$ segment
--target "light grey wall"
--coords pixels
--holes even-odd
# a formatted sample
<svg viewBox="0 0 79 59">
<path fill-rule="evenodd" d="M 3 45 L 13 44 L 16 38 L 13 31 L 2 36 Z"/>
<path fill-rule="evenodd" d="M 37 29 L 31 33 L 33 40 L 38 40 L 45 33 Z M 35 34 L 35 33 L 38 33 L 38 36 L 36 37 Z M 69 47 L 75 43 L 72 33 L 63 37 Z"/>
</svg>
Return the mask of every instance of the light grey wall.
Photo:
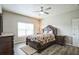
<svg viewBox="0 0 79 59">
<path fill-rule="evenodd" d="M 2 13 L 2 8 L 0 4 L 0 13 Z"/>
<path fill-rule="evenodd" d="M 19 22 L 32 23 L 34 24 L 34 32 L 37 33 L 38 33 L 40 29 L 39 30 L 40 23 L 39 25 L 39 20 L 33 18 L 27 17 L 20 15 L 9 12 L 3 11 L 3 33 L 13 33 L 15 35 L 14 38 L 15 39 L 14 42 L 16 43 L 21 42 L 25 42 L 26 37 L 20 37 L 19 39 L 18 34 L 17 23 Z"/>
<path fill-rule="evenodd" d="M 54 26 L 58 28 L 59 30 L 58 35 L 65 35 L 69 37 L 69 39 L 67 39 L 67 43 L 70 44 L 71 43 L 72 35 L 72 19 L 79 18 L 79 10 L 76 10 L 69 12 L 58 15 L 55 16 L 51 15 L 47 17 L 44 17 L 42 23 L 42 28 L 43 28 L 48 25 L 49 25 L 49 24 Z"/>
</svg>

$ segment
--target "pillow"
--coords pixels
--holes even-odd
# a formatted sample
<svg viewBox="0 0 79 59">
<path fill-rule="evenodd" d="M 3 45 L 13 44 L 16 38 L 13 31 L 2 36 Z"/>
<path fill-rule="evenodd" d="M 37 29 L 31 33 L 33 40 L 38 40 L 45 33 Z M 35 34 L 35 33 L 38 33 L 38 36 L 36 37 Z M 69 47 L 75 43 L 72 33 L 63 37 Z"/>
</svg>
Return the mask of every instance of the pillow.
<svg viewBox="0 0 79 59">
<path fill-rule="evenodd" d="M 53 31 L 51 30 L 47 33 L 52 34 L 53 34 Z"/>
<path fill-rule="evenodd" d="M 49 32 L 45 31 L 44 30 L 44 34 L 47 34 Z"/>
</svg>

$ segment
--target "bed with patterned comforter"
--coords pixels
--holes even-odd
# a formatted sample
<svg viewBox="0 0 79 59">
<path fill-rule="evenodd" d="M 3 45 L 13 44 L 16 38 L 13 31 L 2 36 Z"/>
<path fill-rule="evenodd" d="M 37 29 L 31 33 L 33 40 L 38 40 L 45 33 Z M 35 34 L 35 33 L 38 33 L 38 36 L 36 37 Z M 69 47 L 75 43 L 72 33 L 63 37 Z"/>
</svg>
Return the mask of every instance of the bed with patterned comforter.
<svg viewBox="0 0 79 59">
<path fill-rule="evenodd" d="M 39 54 L 42 50 L 43 50 L 52 45 L 56 43 L 56 38 L 55 38 L 57 34 L 57 28 L 56 28 L 51 25 L 46 26 L 45 29 L 44 27 L 42 31 L 44 32 L 40 34 L 36 34 L 32 35 L 26 37 L 26 45 L 28 45 L 37 50 Z"/>
<path fill-rule="evenodd" d="M 40 34 L 36 35 L 31 35 L 26 37 L 32 41 L 38 42 L 42 45 L 43 45 L 49 42 L 54 41 L 55 41 L 55 36 L 52 34 Z"/>
</svg>

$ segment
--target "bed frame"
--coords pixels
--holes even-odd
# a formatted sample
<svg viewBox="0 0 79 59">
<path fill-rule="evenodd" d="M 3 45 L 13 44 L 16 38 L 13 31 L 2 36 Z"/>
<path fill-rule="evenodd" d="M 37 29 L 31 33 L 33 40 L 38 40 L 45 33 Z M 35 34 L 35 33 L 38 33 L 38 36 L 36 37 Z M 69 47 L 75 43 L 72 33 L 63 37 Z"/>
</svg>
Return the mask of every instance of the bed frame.
<svg viewBox="0 0 79 59">
<path fill-rule="evenodd" d="M 49 25 L 47 26 L 43 29 L 43 32 L 47 31 L 48 33 L 51 29 L 53 31 L 51 32 L 55 35 L 55 39 L 57 39 L 54 41 L 52 41 L 46 44 L 42 45 L 41 44 L 34 41 L 29 40 L 31 39 L 26 38 L 26 45 L 32 46 L 31 47 L 36 49 L 38 53 L 39 53 L 48 47 L 54 44 L 57 44 L 59 42 L 57 40 L 61 39 L 65 39 L 64 38 L 63 36 L 57 36 L 57 28 L 56 28 L 51 25 Z M 64 42 L 63 40 L 63 44 L 60 45 L 64 45 L 65 40 Z M 61 42 L 62 42 L 62 41 L 61 40 Z"/>
</svg>

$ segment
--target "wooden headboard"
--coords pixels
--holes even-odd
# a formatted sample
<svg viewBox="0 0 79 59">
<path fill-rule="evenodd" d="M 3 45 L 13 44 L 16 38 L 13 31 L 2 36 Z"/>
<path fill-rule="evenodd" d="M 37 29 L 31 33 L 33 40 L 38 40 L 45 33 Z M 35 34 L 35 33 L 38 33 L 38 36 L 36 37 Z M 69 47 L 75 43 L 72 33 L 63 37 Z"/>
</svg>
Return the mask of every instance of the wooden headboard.
<svg viewBox="0 0 79 59">
<path fill-rule="evenodd" d="M 46 26 L 43 30 L 43 33 L 45 31 L 49 32 L 51 29 L 52 32 L 56 37 L 57 33 L 57 28 L 53 27 L 52 25 L 50 25 Z"/>
</svg>

